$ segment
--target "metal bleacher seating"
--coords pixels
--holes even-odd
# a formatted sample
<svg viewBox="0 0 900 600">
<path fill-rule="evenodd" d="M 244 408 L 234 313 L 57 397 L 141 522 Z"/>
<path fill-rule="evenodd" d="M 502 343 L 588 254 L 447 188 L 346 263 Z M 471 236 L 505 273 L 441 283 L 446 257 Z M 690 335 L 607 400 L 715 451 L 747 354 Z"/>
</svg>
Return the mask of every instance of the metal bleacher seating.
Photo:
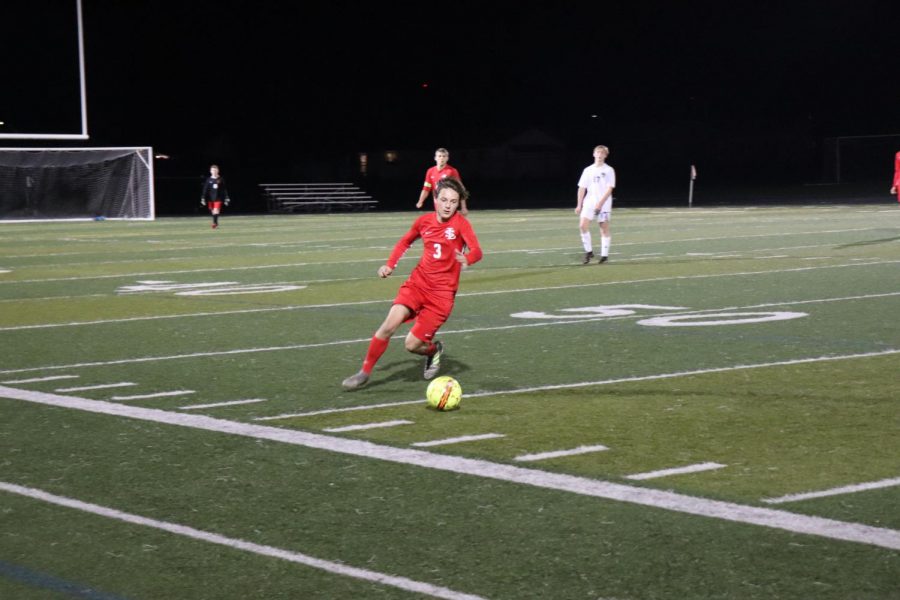
<svg viewBox="0 0 900 600">
<path fill-rule="evenodd" d="M 368 210 L 377 205 L 377 201 L 357 186 L 351 183 L 267 183 L 259 185 L 266 199 L 269 213 L 278 213 L 347 211 L 362 210 Z"/>
</svg>

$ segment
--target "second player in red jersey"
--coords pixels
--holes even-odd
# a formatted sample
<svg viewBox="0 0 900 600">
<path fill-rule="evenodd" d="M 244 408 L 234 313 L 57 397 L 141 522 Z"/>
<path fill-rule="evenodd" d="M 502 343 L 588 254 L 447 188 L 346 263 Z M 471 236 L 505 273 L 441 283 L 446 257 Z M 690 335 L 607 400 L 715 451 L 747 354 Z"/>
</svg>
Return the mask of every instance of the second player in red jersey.
<svg viewBox="0 0 900 600">
<path fill-rule="evenodd" d="M 436 191 L 438 182 L 443 179 L 450 177 L 463 181 L 458 170 L 448 164 L 449 156 L 449 151 L 445 148 L 438 148 L 435 152 L 435 166 L 428 169 L 425 176 L 425 180 L 416 205 L 417 208 L 422 208 L 426 199 L 430 196 L 436 197 Z M 467 199 L 462 199 L 460 207 L 460 212 L 464 215 L 468 214 Z"/>
<path fill-rule="evenodd" d="M 482 259 L 482 251 L 475 233 L 468 220 L 458 212 L 461 201 L 466 198 L 467 192 L 461 182 L 453 177 L 438 182 L 435 212 L 417 218 L 407 233 L 397 242 L 386 264 L 379 268 L 378 275 L 383 278 L 391 276 L 400 259 L 417 239 L 423 239 L 423 252 L 418 264 L 401 287 L 385 320 L 372 337 L 361 370 L 343 381 L 344 389 L 356 389 L 367 383 L 375 364 L 386 350 L 392 336 L 405 321 L 416 320 L 405 340 L 405 348 L 409 352 L 426 356 L 424 379 L 431 379 L 437 374 L 443 352 L 442 342 L 433 340 L 437 331 L 449 317 L 452 311 L 461 273 L 464 268 Z"/>
<path fill-rule="evenodd" d="M 900 203 L 900 152 L 897 152 L 895 156 L 895 168 L 892 186 L 890 192 L 890 193 L 898 195 L 897 196 L 898 203 Z"/>
</svg>

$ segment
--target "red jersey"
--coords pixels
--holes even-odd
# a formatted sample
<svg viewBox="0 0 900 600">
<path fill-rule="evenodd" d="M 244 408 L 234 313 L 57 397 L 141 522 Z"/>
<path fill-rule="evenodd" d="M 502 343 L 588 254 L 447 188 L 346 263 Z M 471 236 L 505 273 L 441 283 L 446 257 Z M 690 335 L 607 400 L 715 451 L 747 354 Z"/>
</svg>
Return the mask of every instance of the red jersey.
<svg viewBox="0 0 900 600">
<path fill-rule="evenodd" d="M 893 181 L 893 187 L 900 187 L 900 152 L 897 152 L 895 156 L 895 171 Z M 898 197 L 900 197 L 900 190 L 898 190 Z"/>
<path fill-rule="evenodd" d="M 442 179 L 448 177 L 453 177 L 461 180 L 459 172 L 453 167 L 448 164 L 442 169 L 440 169 L 436 166 L 432 167 L 427 170 L 423 186 L 423 190 L 427 190 L 433 194 L 437 184 Z"/>
<path fill-rule="evenodd" d="M 409 231 L 398 241 L 389 258 L 387 264 L 391 269 L 395 269 L 400 259 L 417 239 L 423 239 L 423 254 L 408 280 L 409 281 L 432 290 L 457 291 L 459 284 L 459 279 L 462 266 L 456 259 L 455 251 L 468 247 L 467 264 L 471 265 L 479 261 L 483 255 L 477 238 L 471 225 L 467 219 L 457 212 L 445 223 L 438 222 L 436 211 L 421 216 L 415 221 Z"/>
</svg>

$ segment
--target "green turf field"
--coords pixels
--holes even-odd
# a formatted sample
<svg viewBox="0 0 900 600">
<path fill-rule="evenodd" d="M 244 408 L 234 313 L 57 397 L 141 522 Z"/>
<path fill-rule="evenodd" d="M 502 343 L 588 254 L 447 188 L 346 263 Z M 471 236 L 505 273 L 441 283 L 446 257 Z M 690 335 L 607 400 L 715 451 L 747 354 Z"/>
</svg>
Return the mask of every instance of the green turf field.
<svg viewBox="0 0 900 600">
<path fill-rule="evenodd" d="M 616 209 L 610 263 L 583 266 L 576 216 L 569 210 L 471 212 L 486 258 L 464 273 L 454 313 L 438 335 L 447 348 L 441 372 L 459 379 L 464 391 L 461 410 L 440 414 L 424 407 L 423 358 L 404 352 L 400 330 L 364 389 L 345 393 L 339 382 L 359 369 L 368 341 L 422 250 L 416 244 L 386 281 L 374 274 L 416 215 L 409 213 L 224 218 L 217 231 L 203 218 L 161 219 L 154 222 L 6 223 L 0 232 L 0 598 L 193 599 L 419 598 L 566 599 L 900 599 L 900 212 L 889 202 L 879 205 L 694 209 Z"/>
</svg>

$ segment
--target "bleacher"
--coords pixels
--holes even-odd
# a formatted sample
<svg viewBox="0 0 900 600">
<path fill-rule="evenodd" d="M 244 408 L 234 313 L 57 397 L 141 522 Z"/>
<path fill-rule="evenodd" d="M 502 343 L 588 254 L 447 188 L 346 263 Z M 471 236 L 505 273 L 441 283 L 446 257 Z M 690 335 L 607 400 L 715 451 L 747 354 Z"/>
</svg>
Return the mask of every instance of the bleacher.
<svg viewBox="0 0 900 600">
<path fill-rule="evenodd" d="M 377 201 L 353 183 L 265 183 L 259 185 L 266 199 L 268 211 L 272 213 L 317 212 L 370 210 L 377 205 Z"/>
</svg>

